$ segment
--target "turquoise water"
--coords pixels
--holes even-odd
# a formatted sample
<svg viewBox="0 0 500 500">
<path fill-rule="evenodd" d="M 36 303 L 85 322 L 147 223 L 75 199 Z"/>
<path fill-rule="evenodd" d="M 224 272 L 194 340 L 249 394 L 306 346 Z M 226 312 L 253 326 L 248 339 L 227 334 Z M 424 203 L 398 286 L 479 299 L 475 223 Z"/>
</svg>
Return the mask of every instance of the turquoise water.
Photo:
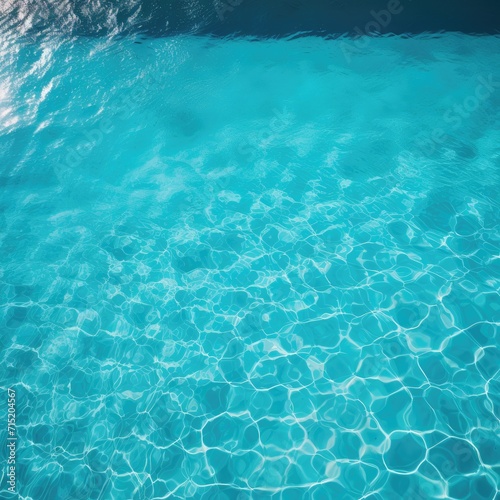
<svg viewBox="0 0 500 500">
<path fill-rule="evenodd" d="M 500 483 L 498 326 L 500 322 L 500 107 L 499 37 L 472 37 L 452 34 L 411 38 L 383 37 L 356 42 L 308 37 L 285 40 L 216 39 L 190 36 L 158 39 L 48 39 L 37 44 L 4 38 L 0 52 L 0 310 L 2 391 L 13 388 L 17 395 L 17 489 L 21 498 L 39 499 L 424 499 L 429 498 L 494 499 Z M 1 494 L 8 498 L 4 467 Z"/>
</svg>

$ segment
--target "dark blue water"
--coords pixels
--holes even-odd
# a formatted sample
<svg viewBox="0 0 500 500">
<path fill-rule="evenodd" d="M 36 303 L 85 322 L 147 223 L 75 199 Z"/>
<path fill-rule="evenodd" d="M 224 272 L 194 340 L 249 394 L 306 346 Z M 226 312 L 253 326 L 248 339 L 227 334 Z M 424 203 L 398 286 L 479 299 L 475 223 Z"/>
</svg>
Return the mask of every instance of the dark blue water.
<svg viewBox="0 0 500 500">
<path fill-rule="evenodd" d="M 500 29 L 500 4 L 494 0 L 443 0 L 438 2 L 431 0 L 194 0 L 188 1 L 134 0 L 99 2 L 90 2 L 86 0 L 72 0 L 60 2 L 52 0 L 11 0 L 2 8 L 10 13 L 4 20 L 4 25 L 15 25 L 19 32 L 27 31 L 33 36 L 40 36 L 45 30 L 83 35 L 109 35 L 139 33 L 146 33 L 150 36 L 162 36 L 183 33 L 212 34 L 219 36 L 232 35 L 270 37 L 304 34 L 332 35 L 347 34 L 355 36 L 372 32 L 402 34 L 415 34 L 451 31 L 474 34 L 497 34 Z"/>
</svg>

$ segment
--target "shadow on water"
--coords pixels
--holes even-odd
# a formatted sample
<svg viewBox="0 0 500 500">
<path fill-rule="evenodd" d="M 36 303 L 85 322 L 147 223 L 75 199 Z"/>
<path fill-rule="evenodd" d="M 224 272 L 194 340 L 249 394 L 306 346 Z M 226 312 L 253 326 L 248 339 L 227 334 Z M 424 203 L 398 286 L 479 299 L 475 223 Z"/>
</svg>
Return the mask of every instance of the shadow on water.
<svg viewBox="0 0 500 500">
<path fill-rule="evenodd" d="M 52 0 L 14 0 L 0 7 L 0 14 L 2 30 L 10 28 L 23 34 L 38 35 L 46 30 L 86 36 L 127 35 L 140 33 L 154 37 L 169 36 L 182 33 L 211 34 L 217 36 L 232 36 L 281 37 L 296 34 L 336 35 L 345 34 L 356 36 L 364 34 L 417 34 L 431 32 L 451 31 L 472 34 L 498 34 L 500 30 L 500 3 L 495 0 L 443 0 L 439 2 L 432 0 L 200 0 L 183 1 L 167 0 L 119 0 L 90 2 L 86 0 L 70 0 L 63 2 Z"/>
</svg>

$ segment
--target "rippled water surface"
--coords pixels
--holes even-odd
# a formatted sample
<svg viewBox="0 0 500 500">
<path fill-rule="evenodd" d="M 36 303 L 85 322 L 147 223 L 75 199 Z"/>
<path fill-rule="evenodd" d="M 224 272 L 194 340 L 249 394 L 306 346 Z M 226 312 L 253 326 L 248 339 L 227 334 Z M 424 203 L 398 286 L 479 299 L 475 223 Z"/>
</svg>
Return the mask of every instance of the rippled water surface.
<svg viewBox="0 0 500 500">
<path fill-rule="evenodd" d="M 498 65 L 500 38 L 451 34 L 411 38 L 255 40 L 181 36 L 168 38 L 47 38 L 41 41 L 2 39 L 0 62 L 0 306 L 2 385 L 17 390 L 17 475 L 21 499 L 371 499 L 494 499 L 500 482 L 498 326 L 500 322 L 500 69 Z"/>
</svg>

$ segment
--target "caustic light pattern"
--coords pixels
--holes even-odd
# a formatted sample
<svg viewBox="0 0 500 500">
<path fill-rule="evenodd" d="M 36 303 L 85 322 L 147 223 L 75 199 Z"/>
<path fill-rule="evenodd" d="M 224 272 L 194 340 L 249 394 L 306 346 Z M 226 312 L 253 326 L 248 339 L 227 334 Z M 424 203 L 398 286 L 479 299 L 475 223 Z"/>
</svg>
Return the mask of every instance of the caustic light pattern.
<svg viewBox="0 0 500 500">
<path fill-rule="evenodd" d="M 17 480 L 20 497 L 28 499 L 371 499 L 494 499 L 499 485 L 499 413 L 500 230 L 500 74 L 496 74 L 500 38 L 444 35 L 433 37 L 371 39 L 361 47 L 352 40 L 308 38 L 260 41 L 183 37 L 142 41 L 56 40 L 35 44 L 16 42 L 1 52 L 0 306 L 2 384 L 17 391 Z"/>
</svg>

